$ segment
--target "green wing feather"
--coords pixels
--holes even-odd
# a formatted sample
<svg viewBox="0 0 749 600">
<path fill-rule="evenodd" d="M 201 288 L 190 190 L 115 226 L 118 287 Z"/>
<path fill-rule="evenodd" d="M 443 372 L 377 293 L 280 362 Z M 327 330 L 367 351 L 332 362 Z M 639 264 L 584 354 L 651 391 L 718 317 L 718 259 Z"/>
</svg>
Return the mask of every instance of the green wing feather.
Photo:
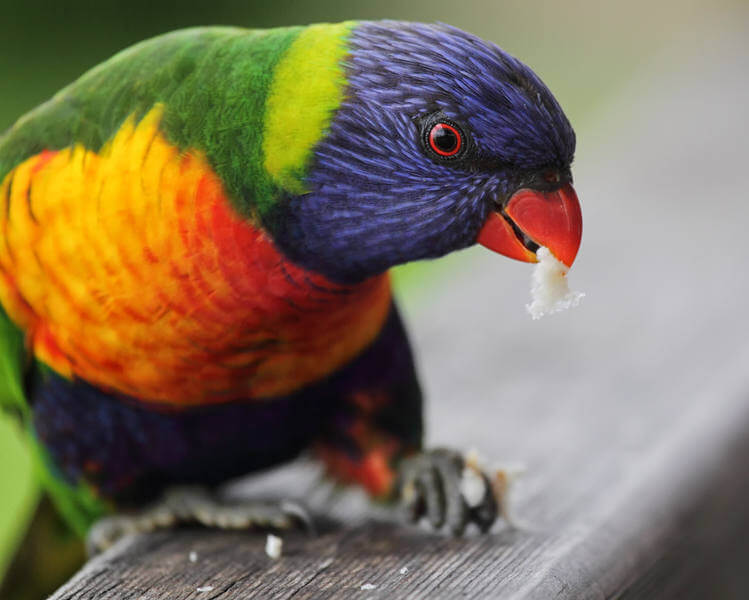
<svg viewBox="0 0 749 600">
<path fill-rule="evenodd" d="M 0 306 L 0 408 L 18 413 L 23 417 L 27 417 L 28 407 L 25 396 L 24 383 L 24 368 L 26 361 L 26 352 L 23 332 L 11 322 L 4 310 Z"/>
</svg>

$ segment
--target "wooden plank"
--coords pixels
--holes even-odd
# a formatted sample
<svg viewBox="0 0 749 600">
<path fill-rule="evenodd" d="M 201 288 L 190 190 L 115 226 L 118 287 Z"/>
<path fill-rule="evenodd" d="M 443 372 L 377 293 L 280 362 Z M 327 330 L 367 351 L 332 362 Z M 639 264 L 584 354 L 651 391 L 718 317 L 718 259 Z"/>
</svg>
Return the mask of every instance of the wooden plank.
<svg viewBox="0 0 749 600">
<path fill-rule="evenodd" d="M 523 462 L 527 468 L 512 497 L 518 528 L 499 525 L 492 535 L 453 539 L 394 524 L 382 510 L 370 508 L 356 492 L 332 497 L 314 486 L 315 470 L 301 463 L 236 486 L 235 493 L 307 500 L 320 520 L 333 518 L 318 536 L 286 535 L 283 558 L 274 562 L 264 554 L 264 535 L 187 529 L 128 539 L 94 560 L 53 596 L 54 600 L 93 598 L 458 598 L 748 597 L 749 577 L 741 562 L 749 546 L 749 520 L 745 508 L 749 479 L 744 460 L 749 449 L 749 341 L 744 327 L 749 283 L 742 260 L 749 250 L 749 208 L 743 176 L 749 154 L 748 83 L 747 19 L 735 18 L 733 25 L 706 26 L 698 49 L 688 39 L 638 78 L 588 131 L 584 131 L 575 174 L 586 221 L 584 244 L 571 281 L 590 294 L 576 310 L 535 323 L 524 315 L 529 269 L 476 250 L 461 257 L 462 271 L 453 273 L 440 291 L 407 301 L 406 310 L 428 396 L 429 438 L 435 444 L 477 448 L 489 456 Z"/>
</svg>

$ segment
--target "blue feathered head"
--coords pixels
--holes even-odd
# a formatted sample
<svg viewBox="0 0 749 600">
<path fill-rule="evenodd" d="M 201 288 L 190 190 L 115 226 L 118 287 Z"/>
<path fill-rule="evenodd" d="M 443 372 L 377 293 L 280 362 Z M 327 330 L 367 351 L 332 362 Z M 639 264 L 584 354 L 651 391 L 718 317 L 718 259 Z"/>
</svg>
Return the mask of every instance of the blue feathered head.
<svg viewBox="0 0 749 600">
<path fill-rule="evenodd" d="M 478 241 L 504 254 L 533 262 L 538 245 L 548 246 L 557 257 L 570 265 L 579 246 L 581 230 L 578 203 L 571 186 L 570 168 L 575 148 L 575 133 L 551 92 L 527 66 L 492 44 L 449 26 L 385 21 L 360 23 L 351 31 L 345 69 L 348 82 L 344 98 L 321 142 L 316 146 L 306 182 L 309 193 L 282 202 L 283 211 L 273 236 L 291 259 L 341 282 L 357 281 L 403 262 L 440 256 Z"/>
</svg>

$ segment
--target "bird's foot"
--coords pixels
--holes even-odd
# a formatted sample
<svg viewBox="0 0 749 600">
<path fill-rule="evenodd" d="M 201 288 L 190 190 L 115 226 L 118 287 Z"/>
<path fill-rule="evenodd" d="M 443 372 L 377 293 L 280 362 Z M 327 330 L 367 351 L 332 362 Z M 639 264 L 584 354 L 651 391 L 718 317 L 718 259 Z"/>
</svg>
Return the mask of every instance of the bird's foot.
<svg viewBox="0 0 749 600">
<path fill-rule="evenodd" d="M 118 514 L 102 518 L 93 525 L 87 536 L 87 549 L 90 557 L 103 551 L 125 536 L 173 527 L 179 524 L 197 523 L 205 526 L 226 529 L 244 529 L 257 528 L 278 531 L 300 526 L 308 530 L 312 528 L 311 520 L 307 512 L 301 505 L 288 501 L 276 502 L 252 500 L 229 501 L 218 498 L 215 494 L 202 487 L 179 487 L 168 490 L 159 502 L 136 513 Z"/>
<path fill-rule="evenodd" d="M 435 530 L 445 526 L 454 535 L 462 535 L 468 523 L 475 523 L 481 532 L 487 532 L 500 515 L 507 519 L 506 500 L 509 486 L 513 473 L 503 469 L 490 470 L 484 468 L 475 451 L 465 455 L 453 450 L 441 448 L 423 452 L 403 460 L 399 468 L 396 488 L 400 503 L 409 522 L 417 522 L 424 516 Z"/>
</svg>

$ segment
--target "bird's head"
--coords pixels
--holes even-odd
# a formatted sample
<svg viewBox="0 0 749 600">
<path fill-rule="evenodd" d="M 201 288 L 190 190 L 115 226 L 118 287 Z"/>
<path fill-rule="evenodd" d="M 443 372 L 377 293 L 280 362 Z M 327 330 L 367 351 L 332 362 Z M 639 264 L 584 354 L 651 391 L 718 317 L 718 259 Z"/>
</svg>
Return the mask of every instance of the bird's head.
<svg viewBox="0 0 749 600">
<path fill-rule="evenodd" d="M 341 91 L 322 132 L 306 159 L 303 181 L 268 213 L 268 228 L 281 249 L 294 260 L 337 281 L 355 282 L 404 262 L 438 256 L 478 243 L 513 258 L 534 263 L 537 247 L 546 246 L 561 261 L 570 267 L 581 243 L 582 219 L 570 172 L 575 146 L 575 133 L 551 92 L 529 68 L 492 44 L 449 26 L 394 22 L 363 22 L 349 25 L 339 66 Z M 293 135 L 286 150 L 293 151 Z"/>
</svg>

